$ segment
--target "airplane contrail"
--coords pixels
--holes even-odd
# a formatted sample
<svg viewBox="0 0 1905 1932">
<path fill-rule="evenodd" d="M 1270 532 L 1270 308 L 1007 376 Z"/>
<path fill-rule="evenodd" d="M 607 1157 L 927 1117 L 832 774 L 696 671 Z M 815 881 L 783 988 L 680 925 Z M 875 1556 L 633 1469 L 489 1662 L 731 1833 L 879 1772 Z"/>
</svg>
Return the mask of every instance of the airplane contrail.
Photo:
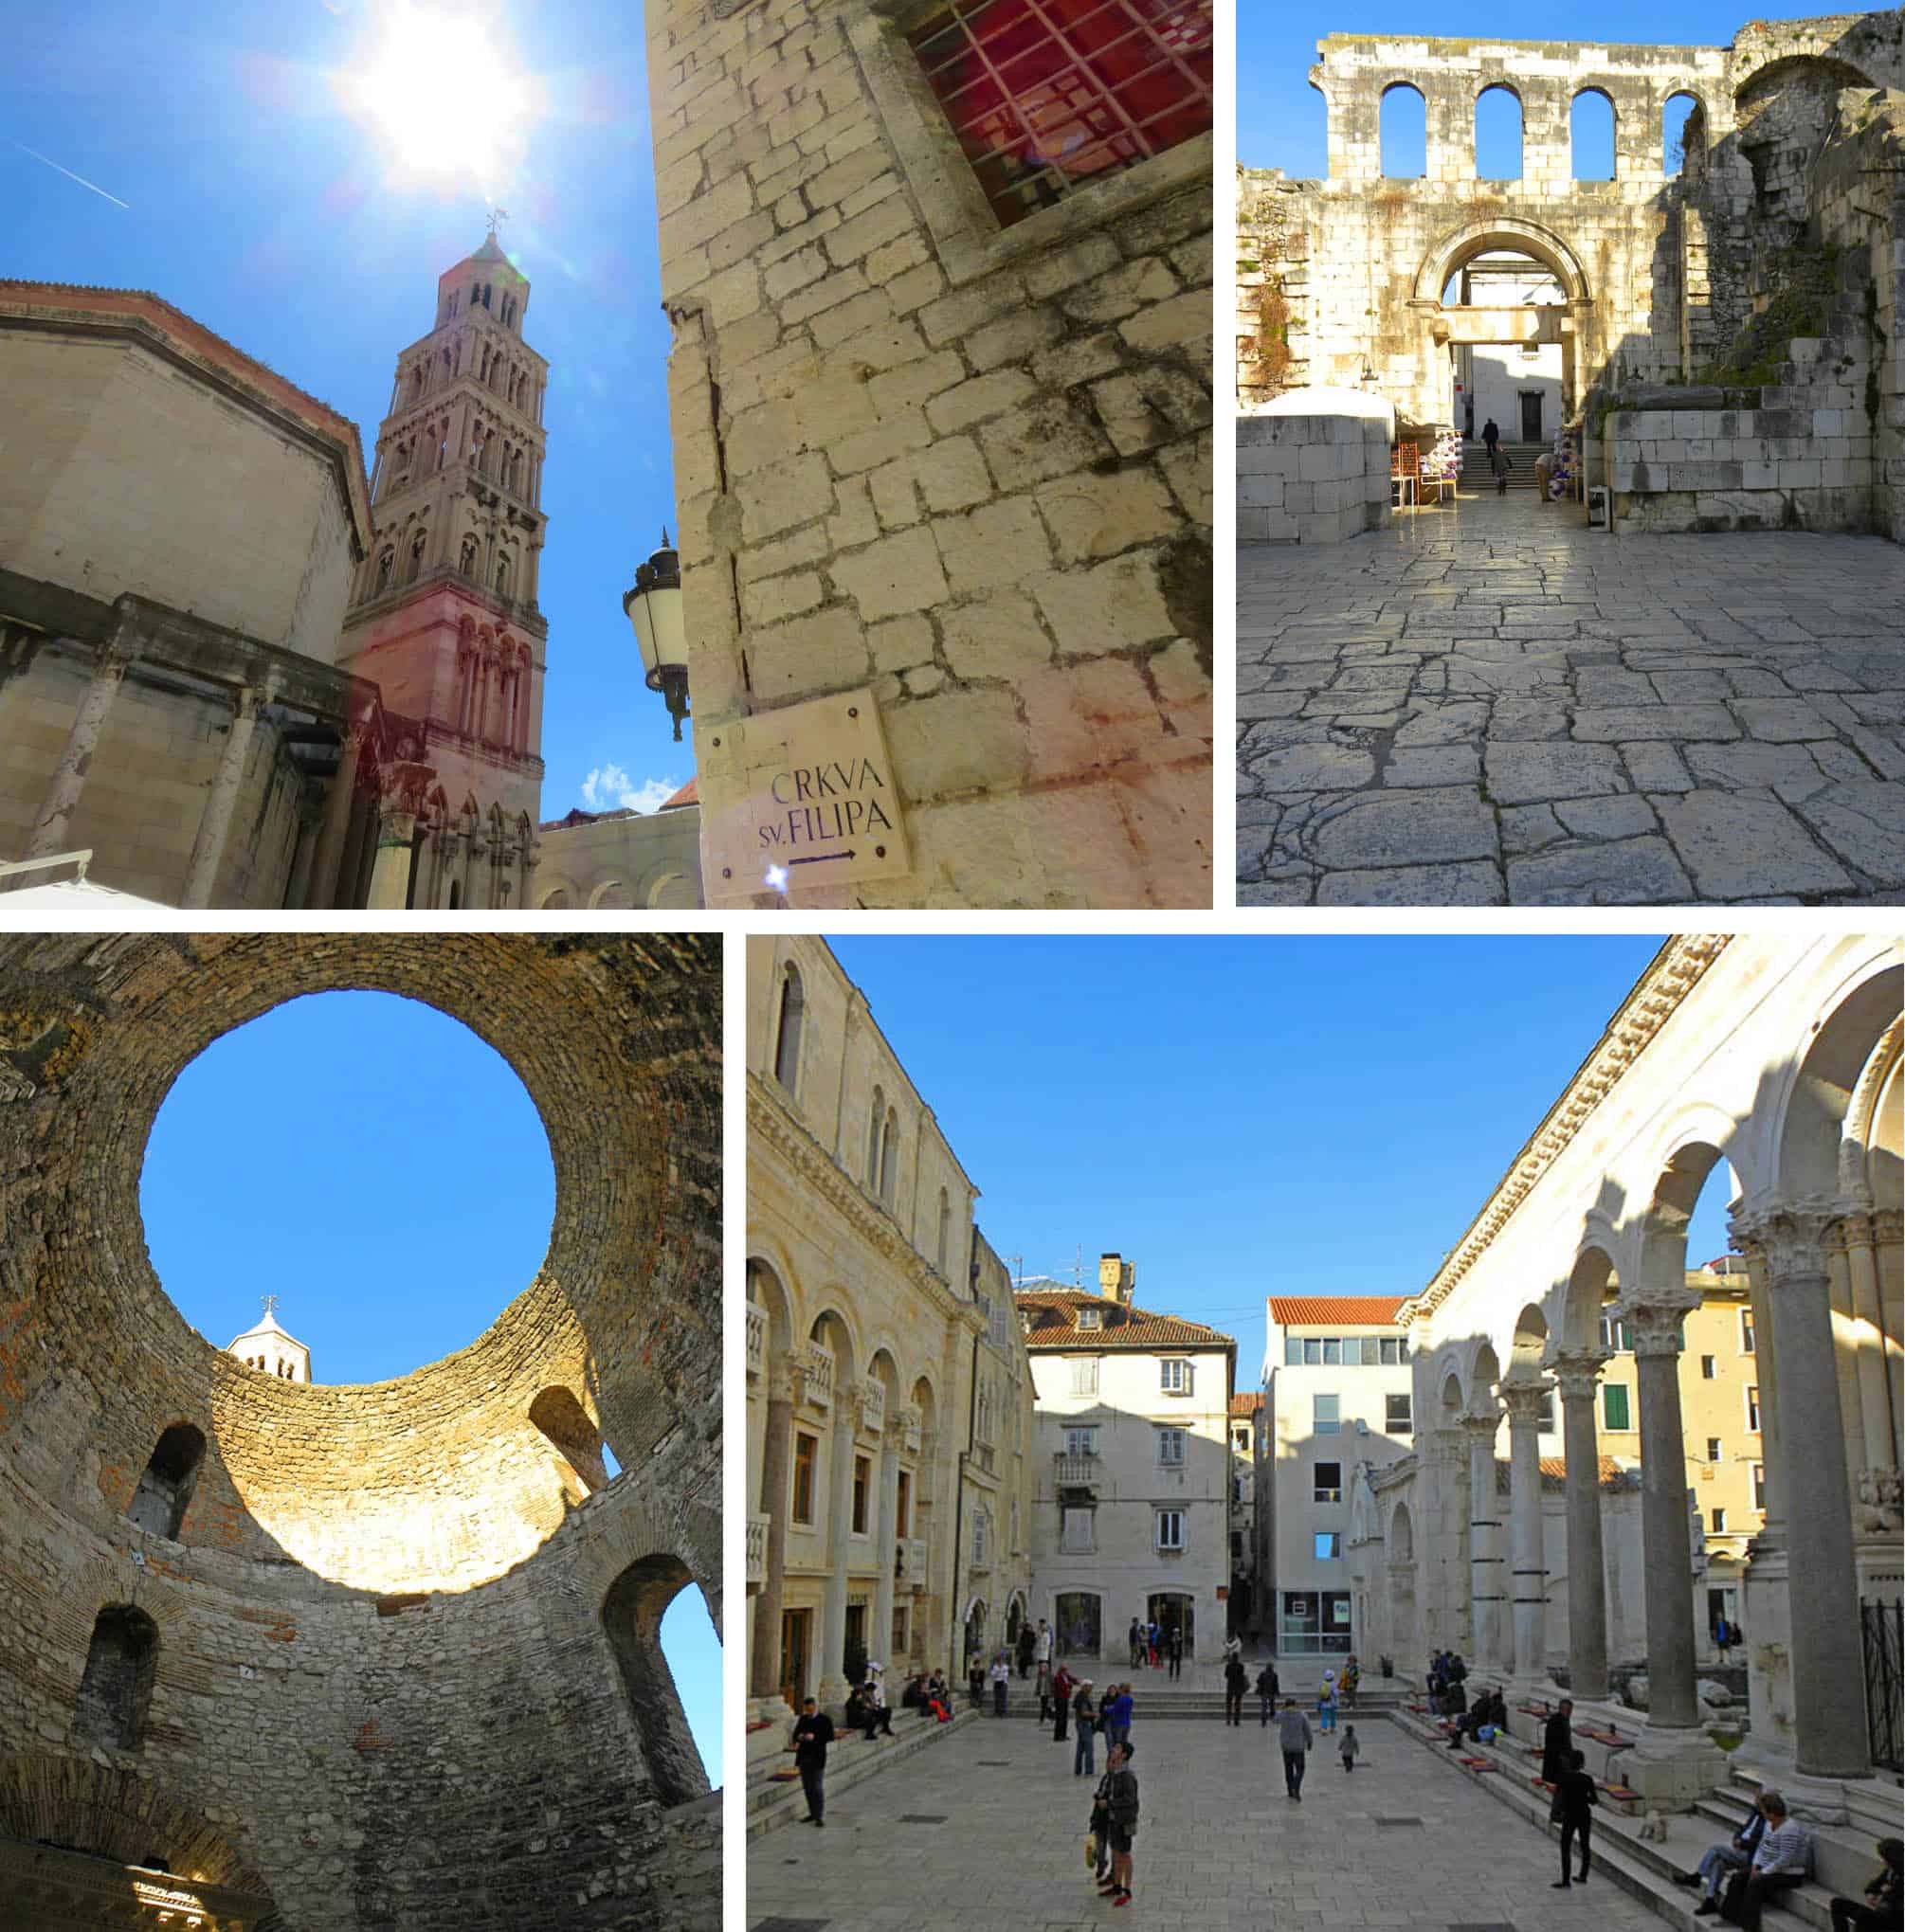
<svg viewBox="0 0 1905 1932">
<path fill-rule="evenodd" d="M 15 140 L 12 144 L 21 151 L 83 187 L 129 211 L 130 205 L 49 158 Z"/>
</svg>

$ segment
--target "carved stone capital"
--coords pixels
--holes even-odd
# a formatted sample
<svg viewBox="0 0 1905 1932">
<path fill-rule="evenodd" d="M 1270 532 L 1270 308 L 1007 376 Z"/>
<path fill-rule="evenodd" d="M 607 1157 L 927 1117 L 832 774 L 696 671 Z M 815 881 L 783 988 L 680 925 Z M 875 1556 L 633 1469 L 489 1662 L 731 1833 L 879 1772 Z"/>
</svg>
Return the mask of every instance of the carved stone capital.
<svg viewBox="0 0 1905 1932">
<path fill-rule="evenodd" d="M 1537 1372 L 1533 1374 L 1516 1373 L 1499 1384 L 1499 1394 L 1513 1429 L 1540 1426 L 1546 1399 L 1552 1386 L 1547 1378 Z"/>
<path fill-rule="evenodd" d="M 1585 1348 L 1576 1350 L 1561 1350 L 1553 1354 L 1545 1364 L 1559 1389 L 1564 1404 L 1573 1401 L 1593 1401 L 1604 1365 L 1609 1358 L 1598 1349 Z"/>
<path fill-rule="evenodd" d="M 1763 1255 L 1772 1286 L 1794 1276 L 1816 1277 L 1825 1273 L 1827 1238 L 1847 1211 L 1845 1202 L 1823 1196 L 1810 1196 L 1733 1217 L 1730 1224 L 1735 1239 Z"/>
<path fill-rule="evenodd" d="M 1471 1448 L 1493 1446 L 1501 1419 L 1501 1414 L 1499 1410 L 1487 1413 L 1465 1413 L 1460 1417 L 1458 1425 Z"/>
<path fill-rule="evenodd" d="M 1681 1349 L 1681 1327 L 1687 1315 L 1701 1307 L 1700 1295 L 1679 1287 L 1663 1285 L 1659 1287 L 1642 1287 L 1620 1296 L 1612 1306 L 1612 1313 L 1627 1326 L 1636 1358 L 1678 1355 Z"/>
</svg>

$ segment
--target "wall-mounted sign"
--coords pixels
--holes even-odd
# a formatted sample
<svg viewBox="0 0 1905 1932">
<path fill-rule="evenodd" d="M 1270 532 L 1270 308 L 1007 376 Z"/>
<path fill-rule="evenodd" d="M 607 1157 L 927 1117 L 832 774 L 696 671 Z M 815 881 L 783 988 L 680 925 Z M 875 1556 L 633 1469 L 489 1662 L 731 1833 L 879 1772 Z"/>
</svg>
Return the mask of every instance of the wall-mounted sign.
<svg viewBox="0 0 1905 1932">
<path fill-rule="evenodd" d="M 912 870 L 898 786 L 872 693 L 864 689 L 711 726 L 698 754 L 703 829 L 705 894 L 709 901 L 843 885 Z"/>
</svg>

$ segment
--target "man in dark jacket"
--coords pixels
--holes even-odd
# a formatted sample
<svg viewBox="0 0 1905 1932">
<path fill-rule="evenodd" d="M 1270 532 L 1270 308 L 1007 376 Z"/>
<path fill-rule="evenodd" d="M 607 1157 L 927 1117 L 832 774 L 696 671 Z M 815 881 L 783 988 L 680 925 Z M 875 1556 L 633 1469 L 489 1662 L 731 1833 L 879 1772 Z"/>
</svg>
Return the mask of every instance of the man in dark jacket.
<svg viewBox="0 0 1905 1932">
<path fill-rule="evenodd" d="M 1267 1727 L 1272 1708 L 1279 1693 L 1280 1684 L 1273 1664 L 1266 1664 L 1258 1675 L 1255 1688 L 1260 1700 L 1260 1727 Z"/>
<path fill-rule="evenodd" d="M 1113 1743 L 1108 1756 L 1109 1773 L 1105 1782 L 1112 1860 L 1111 1879 L 1098 1889 L 1116 1906 L 1128 1905 L 1132 1898 L 1133 1841 L 1139 1815 L 1138 1781 L 1128 1766 L 1132 1753 L 1128 1743 Z"/>
<path fill-rule="evenodd" d="M 1585 1754 L 1570 1749 L 1568 1763 L 1555 1781 L 1556 1789 L 1551 1817 L 1560 1824 L 1561 1877 L 1550 1888 L 1570 1888 L 1569 1857 L 1571 1842 L 1578 1837 L 1580 1851 L 1579 1882 L 1585 1882 L 1588 1874 L 1591 1808 L 1599 1802 L 1593 1779 L 1585 1770 Z"/>
<path fill-rule="evenodd" d="M 827 1748 L 836 1734 L 829 1716 L 818 1709 L 816 1699 L 810 1696 L 805 1700 L 802 1715 L 795 1720 L 792 1735 L 796 1764 L 808 1807 L 807 1821 L 819 1828 L 824 1825 L 824 1777 Z"/>
<path fill-rule="evenodd" d="M 1248 1685 L 1248 1675 L 1239 1656 L 1232 1655 L 1225 1664 L 1225 1725 L 1241 1726 L 1241 1712 L 1243 1699 Z"/>
<path fill-rule="evenodd" d="M 1564 1698 L 1547 1721 L 1544 1731 L 1541 1779 L 1548 1783 L 1558 1784 L 1561 1773 L 1569 1768 L 1573 1748 L 1571 1735 L 1572 1700 Z"/>
</svg>

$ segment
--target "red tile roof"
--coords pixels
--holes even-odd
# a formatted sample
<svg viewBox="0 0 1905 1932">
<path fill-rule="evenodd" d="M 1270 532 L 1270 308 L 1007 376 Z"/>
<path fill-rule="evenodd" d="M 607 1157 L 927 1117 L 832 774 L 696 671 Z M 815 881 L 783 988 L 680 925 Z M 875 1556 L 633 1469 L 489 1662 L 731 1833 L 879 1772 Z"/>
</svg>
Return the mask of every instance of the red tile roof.
<svg viewBox="0 0 1905 1932">
<path fill-rule="evenodd" d="M 659 809 L 665 810 L 698 803 L 698 774 L 662 803 Z"/>
<path fill-rule="evenodd" d="M 1393 1326 L 1395 1313 L 1407 1296 L 1274 1296 L 1269 1298 L 1270 1318 L 1280 1326 L 1330 1324 L 1352 1326 Z"/>
<path fill-rule="evenodd" d="M 1031 1317 L 1025 1336 L 1028 1350 L 1086 1346 L 1093 1348 L 1236 1348 L 1234 1339 L 1202 1324 L 1143 1310 L 1132 1305 L 1078 1290 L 1019 1290 L 1013 1298 L 1022 1312 Z M 1102 1311 L 1102 1327 L 1080 1329 L 1077 1320 L 1080 1309 L 1095 1308 Z"/>
<path fill-rule="evenodd" d="M 1255 1415 L 1263 1407 L 1264 1398 L 1261 1391 L 1235 1394 L 1230 1399 L 1229 1415 L 1234 1417 L 1242 1417 Z"/>
</svg>

